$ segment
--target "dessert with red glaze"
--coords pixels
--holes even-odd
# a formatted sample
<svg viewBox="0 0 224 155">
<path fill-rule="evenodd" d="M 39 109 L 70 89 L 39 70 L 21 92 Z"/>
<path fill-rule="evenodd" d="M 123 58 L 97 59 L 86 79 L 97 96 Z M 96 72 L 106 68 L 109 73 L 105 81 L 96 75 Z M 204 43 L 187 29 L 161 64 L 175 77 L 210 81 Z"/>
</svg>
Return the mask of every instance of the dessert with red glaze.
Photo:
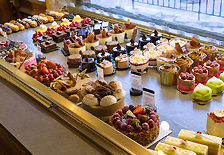
<svg viewBox="0 0 224 155">
<path fill-rule="evenodd" d="M 192 72 L 195 77 L 195 82 L 198 83 L 203 83 L 207 82 L 208 74 L 208 69 L 207 71 L 206 67 L 202 67 L 200 64 L 198 67 L 194 67 L 192 70 Z"/>
<path fill-rule="evenodd" d="M 204 66 L 207 68 L 208 72 L 208 77 L 213 77 L 213 76 L 217 77 L 219 72 L 220 65 L 215 61 L 212 61 L 208 60 L 205 64 L 204 62 Z"/>
<path fill-rule="evenodd" d="M 46 34 L 40 31 L 34 33 L 32 38 L 34 42 L 38 40 L 36 39 L 42 36 L 46 35 Z"/>
<path fill-rule="evenodd" d="M 150 108 L 145 108 L 140 105 L 139 104 L 136 108 L 134 105 L 125 106 L 121 109 L 118 109 L 113 115 L 109 121 L 110 125 L 112 126 L 130 138 L 142 145 L 145 146 L 151 143 L 158 137 L 160 128 L 160 122 L 158 114 L 157 114 Z"/>
<path fill-rule="evenodd" d="M 59 31 L 66 31 L 64 30 L 69 29 L 69 26 L 67 25 L 61 25 L 56 29 Z"/>
<path fill-rule="evenodd" d="M 184 73 L 182 72 L 179 77 L 179 87 L 181 90 L 188 91 L 193 90 L 195 85 L 195 76 L 192 74 L 187 73 L 189 72 Z"/>
<path fill-rule="evenodd" d="M 224 54 L 218 54 L 215 59 L 218 64 L 219 62 L 220 68 L 220 70 L 224 70 Z"/>
<path fill-rule="evenodd" d="M 80 22 L 83 24 L 90 24 L 91 20 L 90 18 L 85 18 Z"/>
<path fill-rule="evenodd" d="M 213 111 L 215 112 L 211 112 L 207 114 L 207 133 L 211 135 L 216 136 L 223 138 L 224 138 L 224 111 L 216 110 Z"/>
<path fill-rule="evenodd" d="M 72 23 L 68 26 L 73 27 L 80 27 L 82 25 L 80 23 L 76 21 L 72 21 Z"/>
<path fill-rule="evenodd" d="M 56 33 L 57 29 L 55 28 L 47 28 L 47 31 L 45 33 L 49 36 L 50 36 L 54 33 Z"/>
<path fill-rule="evenodd" d="M 52 81 L 60 75 L 64 74 L 65 71 L 61 64 L 55 63 L 51 61 L 42 60 L 41 63 L 36 64 L 38 65 L 30 65 L 26 67 L 25 68 L 25 73 L 31 76 L 35 79 L 44 84 L 47 86 L 50 86 L 50 82 Z"/>
</svg>

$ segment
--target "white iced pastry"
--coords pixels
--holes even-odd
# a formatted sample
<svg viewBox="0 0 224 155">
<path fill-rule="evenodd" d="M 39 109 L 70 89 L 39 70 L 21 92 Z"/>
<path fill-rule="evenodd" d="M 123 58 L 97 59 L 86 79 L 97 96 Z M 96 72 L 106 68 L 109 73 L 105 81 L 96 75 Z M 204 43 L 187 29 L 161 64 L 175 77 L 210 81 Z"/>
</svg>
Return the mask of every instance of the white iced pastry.
<svg viewBox="0 0 224 155">
<path fill-rule="evenodd" d="M 136 48 L 128 54 L 133 55 L 142 55 L 142 51 L 138 49 L 137 50 L 137 46 Z"/>
<path fill-rule="evenodd" d="M 162 43 L 162 44 L 157 45 L 156 49 L 158 50 L 156 51 L 161 51 L 162 53 L 166 53 L 167 50 L 173 50 L 174 48 L 175 47 L 166 43 Z"/>
<path fill-rule="evenodd" d="M 160 51 L 157 51 L 153 49 L 146 49 L 144 52 L 144 56 L 148 57 L 149 59 L 149 66 L 156 66 L 157 64 L 156 60 L 159 55 L 160 55 Z"/>
<path fill-rule="evenodd" d="M 149 59 L 145 56 L 141 55 L 134 55 L 130 58 L 130 62 L 131 70 L 138 72 L 141 72 L 142 73 L 148 70 Z"/>
<path fill-rule="evenodd" d="M 101 38 L 97 37 L 98 40 L 99 38 L 99 45 L 105 45 L 107 41 L 108 42 L 112 41 L 112 35 L 110 35 L 110 36 L 105 38 L 99 37 Z"/>
<path fill-rule="evenodd" d="M 103 97 L 100 102 L 100 105 L 103 106 L 109 106 L 116 103 L 117 101 L 117 99 L 112 95 L 108 95 L 104 97 Z"/>
<path fill-rule="evenodd" d="M 113 94 L 117 100 L 118 100 L 125 97 L 126 93 L 125 90 L 121 89 L 117 89 Z"/>
<path fill-rule="evenodd" d="M 92 94 L 88 94 L 86 95 L 85 95 L 82 101 L 84 104 L 91 106 L 95 106 L 99 105 L 99 103 L 98 98 L 97 98 Z"/>
</svg>

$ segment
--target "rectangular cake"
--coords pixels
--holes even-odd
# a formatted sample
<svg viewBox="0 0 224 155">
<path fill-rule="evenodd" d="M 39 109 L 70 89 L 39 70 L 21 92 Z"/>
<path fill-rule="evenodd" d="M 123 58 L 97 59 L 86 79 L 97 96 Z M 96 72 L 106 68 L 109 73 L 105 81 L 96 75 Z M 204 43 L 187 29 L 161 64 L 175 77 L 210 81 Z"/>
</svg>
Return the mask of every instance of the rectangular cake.
<svg viewBox="0 0 224 155">
<path fill-rule="evenodd" d="M 218 155 L 218 152 L 219 154 L 221 148 L 222 140 L 221 138 L 209 135 L 201 134 L 202 133 L 197 133 L 192 131 L 186 130 L 181 129 L 180 134 L 179 132 L 178 138 L 183 139 L 184 139 L 194 142 L 202 144 L 208 146 L 208 154 L 211 155 Z"/>
<path fill-rule="evenodd" d="M 207 133 L 210 135 L 216 136 L 222 138 L 224 138 L 224 117 L 222 113 L 224 113 L 224 112 L 219 110 L 215 110 L 214 112 L 211 112 L 207 114 Z"/>
<path fill-rule="evenodd" d="M 186 139 L 181 139 L 168 136 L 164 142 L 166 144 L 172 145 L 175 146 L 188 150 L 195 152 L 198 155 L 207 155 L 208 153 L 208 146 L 200 144 L 185 140 Z"/>
<path fill-rule="evenodd" d="M 170 145 L 162 143 L 158 143 L 155 149 L 157 151 L 161 150 L 162 152 L 168 155 L 196 155 L 196 154 L 195 152 L 180 148 Z"/>
</svg>

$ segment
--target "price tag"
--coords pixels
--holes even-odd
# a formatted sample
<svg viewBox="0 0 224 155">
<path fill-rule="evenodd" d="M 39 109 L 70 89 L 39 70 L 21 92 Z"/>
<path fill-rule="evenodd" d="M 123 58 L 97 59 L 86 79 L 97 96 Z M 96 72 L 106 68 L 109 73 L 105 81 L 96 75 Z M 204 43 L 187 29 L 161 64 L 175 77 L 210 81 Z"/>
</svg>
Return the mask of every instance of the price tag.
<svg viewBox="0 0 224 155">
<path fill-rule="evenodd" d="M 108 27 L 109 23 L 110 22 L 103 22 L 102 25 L 102 27 Z"/>
<path fill-rule="evenodd" d="M 7 34 L 4 30 L 3 33 L 3 37 L 7 39 L 8 37 L 7 38 Z"/>
<path fill-rule="evenodd" d="M 143 88 L 143 106 L 147 106 L 153 108 L 154 110 L 155 106 L 155 92 L 152 90 L 145 88 Z"/>
<path fill-rule="evenodd" d="M 98 79 L 104 79 L 104 75 L 103 68 L 100 64 L 97 64 L 97 69 Z"/>
<path fill-rule="evenodd" d="M 133 88 L 137 90 L 142 90 L 141 77 L 141 73 L 136 73 L 138 72 L 131 71 L 131 88 Z"/>
<path fill-rule="evenodd" d="M 101 24 L 97 24 L 94 26 L 94 30 L 101 29 Z"/>
<path fill-rule="evenodd" d="M 38 55 L 41 56 L 41 48 L 38 42 L 37 45 Z"/>
</svg>

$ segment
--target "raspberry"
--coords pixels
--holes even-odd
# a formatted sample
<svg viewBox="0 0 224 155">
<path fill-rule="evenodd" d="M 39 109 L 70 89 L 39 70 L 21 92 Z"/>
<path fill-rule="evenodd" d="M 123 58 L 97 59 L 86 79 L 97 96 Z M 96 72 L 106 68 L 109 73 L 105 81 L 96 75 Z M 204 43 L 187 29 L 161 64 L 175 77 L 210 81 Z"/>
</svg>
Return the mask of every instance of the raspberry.
<svg viewBox="0 0 224 155">
<path fill-rule="evenodd" d="M 143 123 L 142 125 L 142 129 L 147 130 L 149 129 L 149 124 L 147 123 Z"/>
<path fill-rule="evenodd" d="M 128 106 L 124 106 L 122 109 L 123 114 L 125 114 L 129 109 L 129 107 Z"/>
<path fill-rule="evenodd" d="M 138 124 L 135 128 L 135 129 L 137 132 L 141 132 L 142 131 L 142 127 L 139 125 Z"/>
</svg>

